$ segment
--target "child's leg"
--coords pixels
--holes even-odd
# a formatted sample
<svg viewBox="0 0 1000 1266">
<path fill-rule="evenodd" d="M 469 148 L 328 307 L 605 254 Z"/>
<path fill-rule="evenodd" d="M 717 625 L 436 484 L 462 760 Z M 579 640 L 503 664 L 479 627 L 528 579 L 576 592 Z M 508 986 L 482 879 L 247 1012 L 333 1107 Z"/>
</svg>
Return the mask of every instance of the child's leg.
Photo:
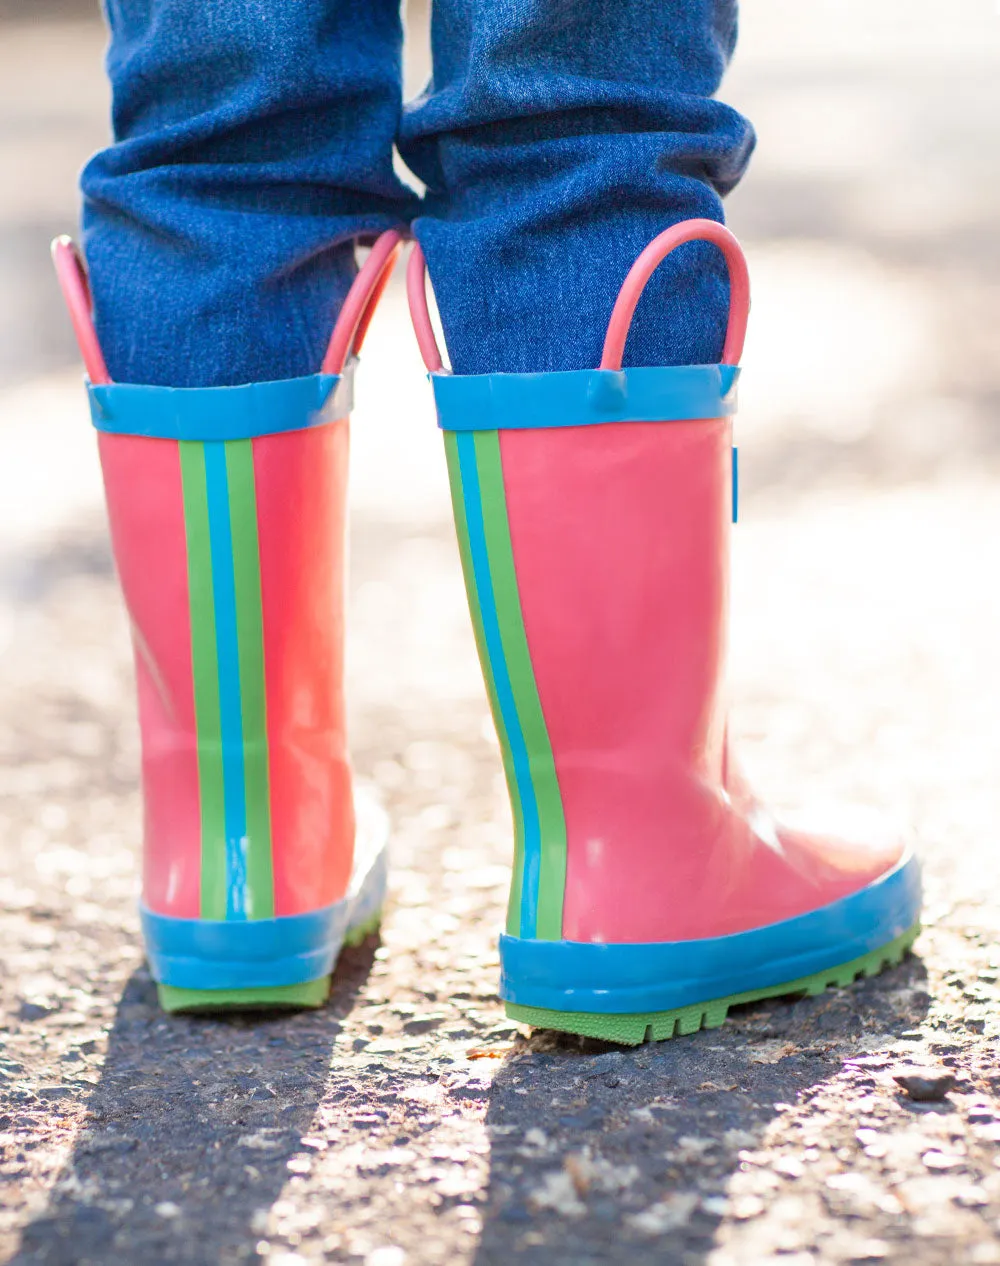
<svg viewBox="0 0 1000 1266">
<path fill-rule="evenodd" d="M 338 307 L 355 272 L 351 238 L 407 222 L 414 201 L 392 173 L 392 145 L 400 110 L 401 29 L 398 0 L 310 0 L 260 5 L 224 0 L 107 0 L 111 37 L 108 66 L 113 89 L 114 145 L 94 158 L 83 173 L 85 249 L 92 276 L 98 332 L 114 380 L 180 386 L 220 385 L 296 376 L 317 371 Z"/>
<path fill-rule="evenodd" d="M 455 372 L 537 371 L 596 366 L 614 297 L 632 261 L 655 234 L 674 222 L 693 217 L 722 218 L 720 198 L 739 181 L 753 148 L 753 132 L 736 112 L 712 99 L 736 38 L 735 0 L 486 0 L 436 0 L 433 21 L 434 80 L 431 91 L 404 112 L 401 151 L 428 188 L 424 215 L 414 227 L 427 257 Z M 714 361 L 721 350 L 726 294 L 724 271 L 712 248 L 694 246 L 660 268 L 639 308 L 626 363 L 648 365 Z"/>
</svg>

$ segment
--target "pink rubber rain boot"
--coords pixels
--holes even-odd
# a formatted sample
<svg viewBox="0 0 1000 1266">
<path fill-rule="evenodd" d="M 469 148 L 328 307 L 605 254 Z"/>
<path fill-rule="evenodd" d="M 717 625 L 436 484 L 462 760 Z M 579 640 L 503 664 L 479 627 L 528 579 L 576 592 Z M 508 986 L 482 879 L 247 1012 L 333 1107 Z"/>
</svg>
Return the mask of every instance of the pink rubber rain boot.
<svg viewBox="0 0 1000 1266">
<path fill-rule="evenodd" d="M 386 821 L 378 808 L 354 797 L 345 734 L 343 677 L 345 512 L 349 413 L 356 354 L 402 243 L 394 232 L 379 239 L 344 303 L 321 373 L 301 379 L 192 390 L 111 383 L 95 336 L 83 267 L 68 238 L 54 243 L 54 259 L 88 371 L 87 388 L 102 461 L 114 555 L 132 626 L 138 690 L 145 818 L 142 917 L 148 960 L 166 1010 L 318 1006 L 326 999 L 333 965 L 345 940 L 359 939 L 379 922 L 386 881 Z"/>
<path fill-rule="evenodd" d="M 731 415 L 749 304 L 746 264 L 735 237 L 715 222 L 699 220 L 675 226 L 651 242 L 627 277 L 612 317 L 598 371 L 453 377 L 443 370 L 427 313 L 422 255 L 415 249 L 408 274 L 411 308 L 444 433 L 458 536 L 473 622 L 514 810 L 515 856 L 506 935 L 501 937 L 501 995 L 513 1020 L 627 1044 L 720 1025 L 732 1004 L 776 995 L 813 993 L 898 961 L 917 933 L 920 899 L 919 864 L 895 837 L 847 839 L 822 828 L 811 834 L 778 823 L 741 780 L 727 746 L 725 686 L 730 524 L 735 514 Z M 722 365 L 620 369 L 634 307 L 656 265 L 674 248 L 697 238 L 715 243 L 725 255 L 731 282 L 731 313 Z"/>
</svg>

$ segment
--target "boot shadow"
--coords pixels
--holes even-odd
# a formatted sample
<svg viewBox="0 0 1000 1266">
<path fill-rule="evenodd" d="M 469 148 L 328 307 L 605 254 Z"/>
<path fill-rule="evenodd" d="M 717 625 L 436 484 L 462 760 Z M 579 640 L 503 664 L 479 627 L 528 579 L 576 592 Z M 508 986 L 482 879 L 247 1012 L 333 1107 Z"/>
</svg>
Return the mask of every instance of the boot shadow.
<svg viewBox="0 0 1000 1266">
<path fill-rule="evenodd" d="M 361 946 L 342 950 L 328 1004 L 316 1011 L 206 1017 L 166 1015 L 158 1008 L 155 987 L 145 967 L 133 973 L 119 1002 L 100 1079 L 88 1100 L 86 1118 L 70 1158 L 55 1182 L 46 1210 L 26 1227 L 12 1266 L 129 1262 L 210 1264 L 257 1261 L 266 1215 L 295 1171 L 309 1157 L 309 1133 L 321 1098 L 331 1099 L 326 1087 L 335 1042 L 371 969 L 378 940 L 372 936 Z"/>
<path fill-rule="evenodd" d="M 799 1001 L 773 1000 L 732 1009 L 724 1027 L 651 1045 L 630 1048 L 540 1031 L 516 1045 L 493 1079 L 486 1119 L 491 1137 L 491 1169 L 475 1266 L 504 1266 L 511 1261 L 548 1266 L 595 1266 L 616 1263 L 700 1266 L 717 1246 L 717 1231 L 732 1207 L 731 1179 L 766 1142 L 767 1129 L 787 1108 L 837 1079 L 855 1096 L 877 1088 L 877 1073 L 869 1066 L 844 1063 L 870 1046 L 886 1047 L 917 1026 L 930 1006 L 924 964 L 912 954 L 881 976 Z M 917 1058 L 925 1043 L 914 1043 L 912 1058 Z"/>
</svg>

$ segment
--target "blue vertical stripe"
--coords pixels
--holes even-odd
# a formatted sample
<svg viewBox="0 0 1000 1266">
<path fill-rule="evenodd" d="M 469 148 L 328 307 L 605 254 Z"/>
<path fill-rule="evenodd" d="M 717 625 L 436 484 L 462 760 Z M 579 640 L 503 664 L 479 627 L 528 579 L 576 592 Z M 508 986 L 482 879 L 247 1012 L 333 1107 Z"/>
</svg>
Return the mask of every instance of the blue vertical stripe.
<svg viewBox="0 0 1000 1266">
<path fill-rule="evenodd" d="M 539 814 L 528 754 L 504 654 L 495 595 L 490 571 L 475 445 L 475 433 L 458 433 L 456 438 L 471 555 L 486 644 L 494 679 L 497 698 L 508 739 L 524 820 L 524 860 L 521 899 L 520 937 L 534 938 L 536 934 L 541 858 L 541 846 Z"/>
<path fill-rule="evenodd" d="M 243 919 L 247 917 L 247 833 L 244 754 L 232 533 L 225 442 L 208 442 L 204 444 L 219 681 L 221 736 L 223 764 L 226 847 L 226 919 Z"/>
</svg>

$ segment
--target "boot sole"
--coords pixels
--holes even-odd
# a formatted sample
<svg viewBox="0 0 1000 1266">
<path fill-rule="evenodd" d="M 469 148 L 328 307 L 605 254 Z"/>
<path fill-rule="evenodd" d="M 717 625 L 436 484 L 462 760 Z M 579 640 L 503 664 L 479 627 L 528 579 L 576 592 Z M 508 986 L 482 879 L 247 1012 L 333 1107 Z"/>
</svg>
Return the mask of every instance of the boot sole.
<svg viewBox="0 0 1000 1266">
<path fill-rule="evenodd" d="M 328 975 L 313 981 L 292 985 L 224 990 L 197 990 L 157 984 L 158 1001 L 165 1012 L 208 1012 L 318 1009 L 323 1006 L 329 997 L 332 977 Z M 344 947 L 356 947 L 379 930 L 383 914 L 379 912 L 345 934 Z"/>
<path fill-rule="evenodd" d="M 873 977 L 886 967 L 899 964 L 919 933 L 918 923 L 881 948 L 842 964 L 796 980 L 667 1011 L 642 1014 L 606 1014 L 582 1012 L 564 1012 L 507 1002 L 505 1006 L 507 1018 L 533 1027 L 585 1036 L 623 1045 L 637 1045 L 721 1027 L 731 1007 L 775 997 L 816 996 L 829 987 L 846 986 L 860 977 Z"/>
</svg>

